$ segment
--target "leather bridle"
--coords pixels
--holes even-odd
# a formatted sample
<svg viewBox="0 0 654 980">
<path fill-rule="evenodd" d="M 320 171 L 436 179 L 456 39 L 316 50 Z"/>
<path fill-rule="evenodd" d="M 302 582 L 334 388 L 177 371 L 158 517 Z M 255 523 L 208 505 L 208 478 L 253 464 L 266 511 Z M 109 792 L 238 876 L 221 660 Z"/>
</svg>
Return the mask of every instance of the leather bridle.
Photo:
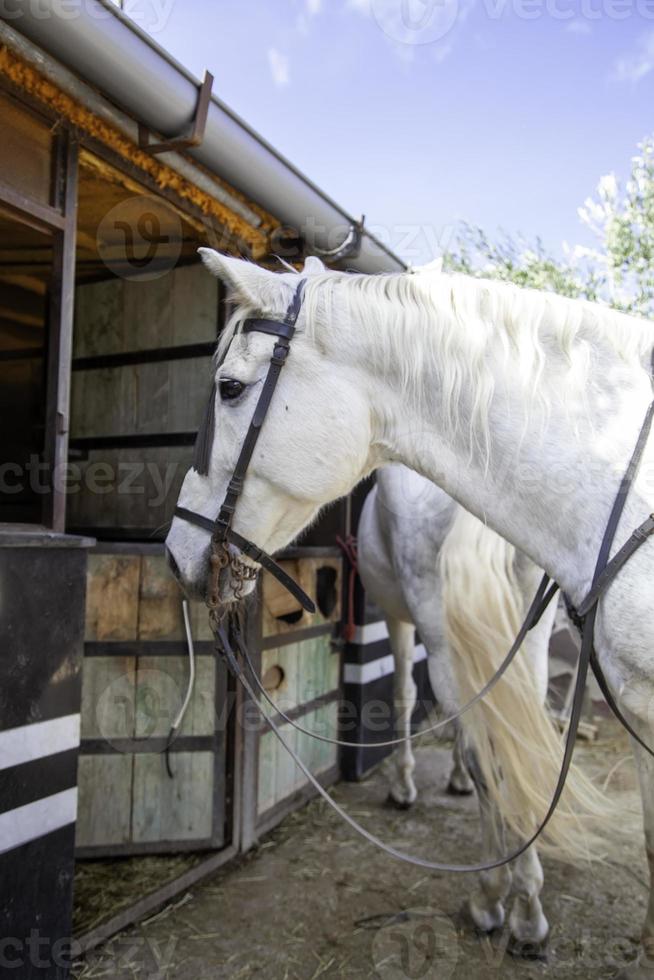
<svg viewBox="0 0 654 980">
<path fill-rule="evenodd" d="M 425 860 L 402 852 L 386 844 L 363 827 L 334 801 L 282 734 L 273 718 L 262 709 L 260 699 L 265 699 L 285 723 L 322 741 L 343 746 L 362 745 L 319 735 L 301 727 L 272 701 L 255 671 L 235 619 L 225 625 L 220 614 L 219 573 L 231 563 L 229 544 L 264 567 L 310 612 L 316 611 L 313 601 L 263 550 L 233 530 L 232 524 L 236 505 L 243 489 L 245 476 L 282 369 L 287 359 L 301 305 L 305 282 L 301 280 L 283 320 L 247 319 L 242 328 L 244 333 L 259 332 L 275 336 L 276 340 L 266 378 L 217 518 L 213 520 L 182 507 L 175 507 L 175 515 L 211 533 L 211 581 L 207 600 L 218 652 L 224 657 L 228 667 L 257 706 L 264 720 L 315 789 L 338 814 L 360 835 L 393 857 L 425 869 L 452 872 L 477 872 L 490 870 L 512 861 L 526 851 L 542 833 L 557 807 L 566 782 L 582 711 L 588 668 L 592 669 L 611 709 L 633 738 L 653 757 L 654 752 L 635 732 L 618 707 L 601 670 L 594 648 L 594 632 L 598 603 L 625 563 L 654 533 L 654 514 L 648 516 L 610 561 L 609 556 L 628 494 L 638 472 L 654 419 L 654 400 L 649 405 L 631 458 L 615 499 L 600 546 L 590 591 L 576 611 L 566 598 L 569 611 L 579 627 L 582 637 L 576 681 L 561 769 L 548 811 L 531 836 L 508 855 L 475 865 L 455 865 Z M 496 672 L 480 692 L 454 715 L 427 730 L 432 730 L 462 715 L 488 693 L 503 675 L 520 648 L 527 634 L 539 621 L 559 587 L 544 575 L 524 622 L 509 652 Z M 198 443 L 201 447 L 195 466 L 208 472 L 213 430 L 210 417 L 199 434 Z M 254 685 L 248 680 L 234 651 L 234 645 L 245 663 Z M 394 739 L 380 744 L 390 746 L 406 740 Z M 654 356 L 652 352 L 652 371 L 654 376 Z"/>
<path fill-rule="evenodd" d="M 305 280 L 301 280 L 297 287 L 292 301 L 282 321 L 270 319 L 247 319 L 242 326 L 242 333 L 260 332 L 276 338 L 270 363 L 257 403 L 217 517 L 213 520 L 183 507 L 177 506 L 174 511 L 175 516 L 187 521 L 211 533 L 211 571 L 207 602 L 214 614 L 220 606 L 220 575 L 223 568 L 235 566 L 227 546 L 231 545 L 262 566 L 279 581 L 281 585 L 291 593 L 310 614 L 315 612 L 314 602 L 306 593 L 267 553 L 234 530 L 232 526 L 236 506 L 243 489 L 245 477 L 283 367 L 287 359 L 301 306 Z M 195 468 L 207 473 L 213 433 L 213 421 L 198 436 L 201 449 L 194 462 Z M 210 399 L 209 412 L 213 413 L 216 394 L 214 385 Z"/>
</svg>

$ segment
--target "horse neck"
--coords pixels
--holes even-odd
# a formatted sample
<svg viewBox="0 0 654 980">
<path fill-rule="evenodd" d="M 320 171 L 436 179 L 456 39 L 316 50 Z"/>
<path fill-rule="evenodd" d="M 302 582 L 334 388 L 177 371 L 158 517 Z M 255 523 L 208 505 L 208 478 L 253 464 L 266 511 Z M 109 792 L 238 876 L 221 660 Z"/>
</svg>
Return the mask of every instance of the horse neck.
<svg viewBox="0 0 654 980">
<path fill-rule="evenodd" d="M 459 412 L 464 423 L 457 430 L 446 424 L 430 393 L 443 382 L 429 348 L 433 341 L 417 331 L 411 336 L 411 342 L 424 342 L 424 357 L 406 353 L 412 365 L 422 364 L 413 381 L 424 397 L 407 400 L 406 375 L 410 365 L 402 362 L 402 348 L 381 379 L 375 366 L 375 338 L 357 338 L 355 356 L 366 376 L 375 429 L 374 454 L 378 465 L 390 461 L 401 462 L 430 479 L 553 576 L 575 601 L 580 599 L 588 587 L 605 524 L 621 478 L 634 445 L 651 392 L 642 368 L 617 364 L 617 356 L 605 350 L 593 351 L 591 372 L 579 397 L 560 397 L 567 362 L 560 355 L 548 355 L 540 381 L 543 403 L 549 406 L 546 419 L 542 411 L 528 411 L 529 392 L 514 379 L 519 366 L 506 361 L 505 347 L 484 353 L 493 373 L 494 393 L 488 415 L 487 433 L 468 423 L 473 414 L 474 390 L 461 390 Z M 543 349 L 552 347 L 544 337 Z M 588 391 L 596 392 L 592 399 L 585 396 Z M 487 452 L 481 450 L 487 435 Z"/>
</svg>

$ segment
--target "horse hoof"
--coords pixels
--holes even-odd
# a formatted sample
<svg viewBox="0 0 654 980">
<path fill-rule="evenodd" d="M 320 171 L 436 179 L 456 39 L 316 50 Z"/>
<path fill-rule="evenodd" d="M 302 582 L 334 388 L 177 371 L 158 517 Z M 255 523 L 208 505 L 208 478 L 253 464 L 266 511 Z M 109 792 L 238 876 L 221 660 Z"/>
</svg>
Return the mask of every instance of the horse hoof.
<svg viewBox="0 0 654 980">
<path fill-rule="evenodd" d="M 477 938 L 480 939 L 490 936 L 503 928 L 504 922 L 504 913 L 502 907 L 498 906 L 497 914 L 486 919 L 483 923 L 477 921 L 470 907 L 469 900 L 461 905 L 458 913 L 455 918 L 455 923 L 462 931 L 472 931 Z"/>
<path fill-rule="evenodd" d="M 457 786 L 454 782 L 450 781 L 447 786 L 446 791 L 447 795 L 463 797 L 472 795 L 474 788 L 473 786 Z"/>
<path fill-rule="evenodd" d="M 539 941 L 520 940 L 513 936 L 510 936 L 507 946 L 507 952 L 515 958 L 530 961 L 542 962 L 546 963 L 548 960 L 548 940 Z"/>
<path fill-rule="evenodd" d="M 414 801 L 408 800 L 399 800 L 394 797 L 392 793 L 389 793 L 386 799 L 386 805 L 401 811 L 408 811 L 413 805 Z"/>
</svg>

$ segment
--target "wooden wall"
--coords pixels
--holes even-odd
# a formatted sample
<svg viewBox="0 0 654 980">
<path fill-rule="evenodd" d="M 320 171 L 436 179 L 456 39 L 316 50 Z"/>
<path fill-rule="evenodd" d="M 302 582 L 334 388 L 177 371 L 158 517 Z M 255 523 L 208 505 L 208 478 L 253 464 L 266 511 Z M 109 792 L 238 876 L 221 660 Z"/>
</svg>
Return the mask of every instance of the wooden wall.
<svg viewBox="0 0 654 980">
<path fill-rule="evenodd" d="M 211 384 L 211 359 L 221 323 L 222 305 L 219 283 L 200 264 L 178 268 L 155 280 L 114 279 L 79 286 L 76 290 L 73 371 L 71 401 L 71 459 L 75 479 L 68 496 L 68 521 L 70 528 L 116 539 L 162 539 L 184 475 L 192 459 L 192 448 Z"/>
<path fill-rule="evenodd" d="M 259 671 L 268 694 L 279 709 L 310 731 L 329 736 L 337 735 L 340 688 L 340 649 L 335 636 L 335 628 L 341 617 L 342 559 L 334 549 L 298 549 L 281 564 L 317 603 L 316 613 L 308 614 L 269 574 L 264 574 L 261 588 Z M 267 830 L 311 794 L 307 779 L 272 732 L 262 725 L 256 745 L 256 821 L 258 834 Z M 338 776 L 338 748 L 298 732 L 278 716 L 276 720 L 285 739 L 315 775 L 328 783 Z M 274 712 L 261 696 L 260 703 L 269 714 Z"/>
<path fill-rule="evenodd" d="M 226 677 L 214 654 L 204 605 L 192 604 L 191 615 L 196 651 L 196 679 L 192 699 L 170 756 L 173 778 L 168 777 L 163 751 L 169 730 L 185 695 L 189 668 L 179 590 L 167 569 L 161 546 L 133 554 L 124 546 L 118 551 L 92 553 L 89 557 L 81 724 L 82 746 L 79 768 L 79 810 L 76 841 L 79 855 L 134 853 L 221 846 L 224 842 L 226 741 Z"/>
</svg>

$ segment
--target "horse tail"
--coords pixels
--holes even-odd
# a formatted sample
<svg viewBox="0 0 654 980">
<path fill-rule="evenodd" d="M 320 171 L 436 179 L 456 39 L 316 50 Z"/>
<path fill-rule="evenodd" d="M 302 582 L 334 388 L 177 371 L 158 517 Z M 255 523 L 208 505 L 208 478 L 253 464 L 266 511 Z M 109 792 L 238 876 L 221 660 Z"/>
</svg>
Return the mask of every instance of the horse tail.
<svg viewBox="0 0 654 980">
<path fill-rule="evenodd" d="M 563 740 L 544 706 L 532 666 L 523 647 L 502 679 L 480 704 L 465 714 L 461 720 L 468 743 L 474 748 L 490 799 L 495 802 L 508 828 L 522 841 L 532 835 L 549 808 L 563 757 Z M 447 634 L 462 703 L 470 699 L 489 680 L 506 655 L 522 623 L 530 596 L 524 596 L 516 569 L 516 551 L 511 545 L 461 508 L 439 556 Z M 615 819 L 617 807 L 573 763 L 558 807 L 539 840 L 539 846 L 552 856 L 575 863 L 604 856 L 608 845 L 600 830 Z"/>
</svg>

